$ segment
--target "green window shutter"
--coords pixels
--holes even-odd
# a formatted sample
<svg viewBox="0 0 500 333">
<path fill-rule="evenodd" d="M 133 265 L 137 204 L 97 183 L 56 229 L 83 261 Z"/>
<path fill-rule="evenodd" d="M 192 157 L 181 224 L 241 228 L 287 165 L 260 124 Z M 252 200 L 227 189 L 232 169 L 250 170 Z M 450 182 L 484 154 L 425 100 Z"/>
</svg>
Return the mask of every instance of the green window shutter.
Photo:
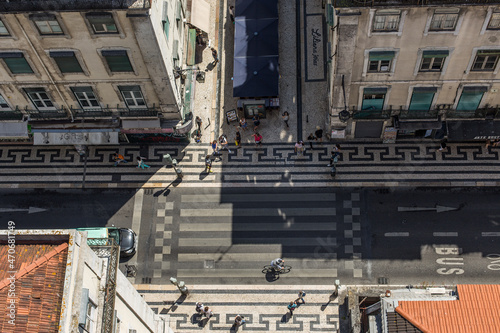
<svg viewBox="0 0 500 333">
<path fill-rule="evenodd" d="M 163 22 L 163 28 L 167 41 L 169 37 L 169 35 L 170 23 L 168 17 L 165 17 L 165 20 Z"/>
<path fill-rule="evenodd" d="M 62 73 L 82 73 L 83 71 L 78 61 L 73 52 L 50 52 L 50 56 L 55 59 L 54 60 Z"/>
<path fill-rule="evenodd" d="M 426 111 L 430 109 L 435 92 L 431 89 L 423 88 L 414 88 L 410 103 L 409 110 L 417 110 L 421 111 L 426 110 Z"/>
<path fill-rule="evenodd" d="M 334 26 L 334 9 L 332 4 L 328 4 L 327 9 L 327 21 L 328 25 L 333 26 Z"/>
<path fill-rule="evenodd" d="M 177 3 L 176 19 L 178 21 L 180 21 L 182 17 L 182 11 L 181 4 L 179 3 Z"/>
<path fill-rule="evenodd" d="M 32 69 L 24 57 L 25 56 L 20 56 L 22 57 L 15 57 L 9 58 L 11 57 L 3 58 L 3 59 L 11 72 L 11 73 L 16 74 L 29 74 L 34 73 Z"/>
<path fill-rule="evenodd" d="M 367 95 L 385 94 L 387 93 L 387 88 L 365 88 L 364 90 L 364 94 Z"/>
<path fill-rule="evenodd" d="M 496 56 L 500 55 L 500 50 L 479 50 L 478 52 L 477 50 L 477 55 L 480 56 Z"/>
<path fill-rule="evenodd" d="M 395 55 L 395 52 L 393 51 L 373 51 L 369 53 L 369 60 L 372 61 L 385 60 L 389 60 L 389 61 L 393 59 Z"/>
<path fill-rule="evenodd" d="M 477 110 L 478 107 L 482 99 L 484 92 L 482 91 L 467 91 L 464 89 L 461 96 L 456 109 L 458 111 L 468 111 Z"/>
<path fill-rule="evenodd" d="M 126 51 L 122 50 L 112 50 L 110 51 L 102 51 L 102 54 L 105 58 L 111 71 L 114 72 L 133 72 L 133 68 L 131 64 Z"/>
<path fill-rule="evenodd" d="M 423 51 L 423 58 L 445 58 L 449 56 L 449 51 L 447 50 L 433 50 L 431 51 Z"/>
<path fill-rule="evenodd" d="M 413 89 L 413 93 L 435 93 L 437 92 L 437 88 L 435 87 L 416 87 Z"/>
</svg>

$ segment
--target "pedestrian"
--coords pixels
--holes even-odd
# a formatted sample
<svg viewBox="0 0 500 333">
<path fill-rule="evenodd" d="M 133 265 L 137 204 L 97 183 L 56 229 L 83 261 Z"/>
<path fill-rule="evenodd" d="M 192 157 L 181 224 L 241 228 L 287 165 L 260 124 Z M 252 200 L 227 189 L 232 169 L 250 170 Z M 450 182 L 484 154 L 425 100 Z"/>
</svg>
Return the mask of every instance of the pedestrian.
<svg viewBox="0 0 500 333">
<path fill-rule="evenodd" d="M 212 51 L 212 55 L 214 59 L 214 65 L 218 63 L 219 62 L 217 50 L 216 49 L 212 47 L 211 49 Z"/>
<path fill-rule="evenodd" d="M 247 322 L 246 321 L 244 318 L 244 316 L 238 315 L 235 317 L 235 320 L 233 326 L 237 327 L 243 325 L 243 324 Z"/>
<path fill-rule="evenodd" d="M 201 135 L 201 130 L 198 129 L 194 131 L 193 134 L 196 143 L 201 143 L 201 139 L 202 133 Z"/>
<path fill-rule="evenodd" d="M 304 145 L 303 141 L 298 141 L 295 145 L 295 153 L 300 153 L 303 157 L 304 155 Z"/>
<path fill-rule="evenodd" d="M 198 116 L 197 115 L 195 121 L 198 128 L 198 130 L 200 130 L 201 132 L 202 126 L 202 119 Z"/>
<path fill-rule="evenodd" d="M 254 115 L 252 119 L 254 123 L 255 127 L 254 126 L 254 131 L 255 133 L 257 129 L 260 124 L 260 118 L 258 114 Z"/>
<path fill-rule="evenodd" d="M 329 163 L 327 166 L 329 167 L 333 165 L 338 161 L 338 156 L 339 156 L 338 152 L 337 152 L 333 150 L 332 150 Z"/>
<path fill-rule="evenodd" d="M 115 161 L 114 166 L 116 167 L 119 163 L 123 162 L 124 163 L 128 163 L 127 159 L 126 161 L 124 157 L 124 156 L 118 153 L 116 153 L 112 155 L 113 160 Z"/>
<path fill-rule="evenodd" d="M 323 131 L 320 126 L 317 126 L 316 129 L 315 134 L 316 140 L 319 140 L 317 141 L 322 142 Z"/>
<path fill-rule="evenodd" d="M 209 172 L 210 173 L 214 172 L 212 170 L 212 160 L 210 155 L 206 155 L 205 160 L 205 171 Z"/>
<path fill-rule="evenodd" d="M 144 163 L 145 158 L 140 156 L 138 156 L 136 157 L 138 165 L 137 168 L 142 168 L 140 169 L 149 168 L 151 167 L 147 165 Z"/>
<path fill-rule="evenodd" d="M 301 300 L 302 304 L 306 304 L 305 303 L 304 297 L 306 296 L 306 293 L 303 291 L 299 291 L 298 295 L 298 299 L 296 300 Z"/>
<path fill-rule="evenodd" d="M 227 149 L 230 154 L 231 152 L 231 151 L 228 146 L 227 136 L 224 134 L 219 137 L 219 143 L 221 144 L 222 148 L 221 148 L 222 150 Z"/>
<path fill-rule="evenodd" d="M 207 306 L 205 306 L 203 310 L 203 314 L 209 319 L 210 318 L 213 316 L 213 311 Z"/>
<path fill-rule="evenodd" d="M 213 154 L 214 156 L 219 155 L 218 149 L 219 150 L 218 144 L 216 140 L 214 140 L 211 145 L 211 146 L 213 150 Z"/>
<path fill-rule="evenodd" d="M 313 149 L 313 141 L 316 140 L 315 135 L 314 137 L 313 133 L 310 133 L 307 139 L 310 145 L 310 148 Z"/>
<path fill-rule="evenodd" d="M 240 126 L 238 126 L 244 130 L 246 130 L 248 125 L 248 123 L 247 123 L 245 118 L 242 118 L 239 120 Z"/>
<path fill-rule="evenodd" d="M 236 132 L 235 140 L 235 144 L 237 148 L 240 148 L 241 146 L 241 135 L 239 131 Z"/>
<path fill-rule="evenodd" d="M 195 308 L 195 309 L 197 313 L 201 313 L 202 312 L 204 307 L 202 303 L 201 302 L 197 302 Z"/>
<path fill-rule="evenodd" d="M 234 6 L 229 6 L 229 9 L 228 9 L 231 21 L 234 23 L 235 21 L 234 10 Z"/>
<path fill-rule="evenodd" d="M 287 307 L 290 312 L 290 316 L 293 316 L 293 312 L 297 307 L 298 306 L 296 302 L 295 301 L 291 301 L 289 305 Z"/>
<path fill-rule="evenodd" d="M 254 137 L 255 143 L 256 145 L 260 146 L 263 138 L 258 132 L 255 133 L 251 135 Z"/>
<path fill-rule="evenodd" d="M 289 114 L 286 110 L 282 115 L 282 117 L 287 128 L 289 127 L 288 120 L 289 122 Z"/>
<path fill-rule="evenodd" d="M 447 146 L 445 142 L 441 142 L 440 146 L 441 147 L 437 150 L 442 151 L 447 148 Z"/>
</svg>

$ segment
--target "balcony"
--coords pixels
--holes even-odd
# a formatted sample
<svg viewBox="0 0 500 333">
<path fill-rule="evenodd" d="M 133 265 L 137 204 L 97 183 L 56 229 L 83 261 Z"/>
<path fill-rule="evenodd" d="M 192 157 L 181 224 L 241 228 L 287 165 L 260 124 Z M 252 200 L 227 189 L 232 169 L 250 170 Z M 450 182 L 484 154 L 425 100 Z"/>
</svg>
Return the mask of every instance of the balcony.
<svg viewBox="0 0 500 333">
<path fill-rule="evenodd" d="M 461 5 L 459 4 L 468 5 L 488 5 L 499 4 L 500 1 L 490 0 L 333 0 L 333 4 L 334 8 L 364 7 L 384 7 L 407 6 L 421 6 L 454 5 Z"/>
<path fill-rule="evenodd" d="M 399 118 L 402 119 L 437 119 L 439 112 L 439 110 L 400 110 L 399 113 Z"/>
<path fill-rule="evenodd" d="M 352 114 L 353 119 L 389 119 L 391 115 L 392 110 L 354 110 L 353 109 Z"/>
<path fill-rule="evenodd" d="M 74 118 L 77 119 L 89 119 L 89 118 L 93 119 L 110 118 L 113 114 L 112 110 L 108 108 L 86 108 L 88 109 L 75 108 L 71 107 L 71 114 L 72 112 Z"/>
<path fill-rule="evenodd" d="M 47 120 L 60 119 L 68 119 L 70 118 L 68 113 L 66 109 L 65 108 L 50 110 L 44 110 L 30 109 L 26 108 L 22 111 L 26 114 L 29 115 L 31 121 Z"/>
<path fill-rule="evenodd" d="M 22 120 L 23 118 L 23 114 L 20 110 L 16 108 L 15 110 L 9 111 L 0 111 L 0 121 L 11 120 Z"/>
<path fill-rule="evenodd" d="M 475 110 L 447 110 L 446 115 L 447 119 L 500 119 L 500 110 L 499 105 L 495 107 L 487 107 Z"/>
</svg>

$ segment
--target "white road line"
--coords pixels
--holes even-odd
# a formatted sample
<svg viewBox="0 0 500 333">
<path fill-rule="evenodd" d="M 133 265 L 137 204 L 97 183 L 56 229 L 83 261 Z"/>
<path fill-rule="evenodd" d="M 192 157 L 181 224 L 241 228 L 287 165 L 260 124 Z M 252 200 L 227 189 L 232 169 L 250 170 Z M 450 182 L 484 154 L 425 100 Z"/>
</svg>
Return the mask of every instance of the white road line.
<svg viewBox="0 0 500 333">
<path fill-rule="evenodd" d="M 281 194 L 277 195 L 273 194 L 232 194 L 228 195 L 228 199 L 225 201 L 230 201 L 230 203 L 239 202 L 266 202 L 270 201 L 275 202 L 282 202 L 295 201 L 299 202 L 310 201 L 335 201 L 337 196 L 333 193 L 301 193 L 299 194 Z M 183 202 L 221 202 L 221 194 L 206 194 L 204 195 L 182 195 L 181 200 Z"/>
<path fill-rule="evenodd" d="M 268 243 L 272 244 L 272 242 L 279 242 L 283 246 L 318 246 L 322 245 L 323 240 L 315 238 L 288 238 L 264 239 L 261 242 L 258 238 L 252 239 L 239 238 L 235 240 L 238 242 L 250 244 L 259 244 L 259 240 L 262 245 L 268 246 Z M 230 238 L 179 238 L 178 241 L 179 247 L 195 247 L 199 248 L 208 247 L 228 247 L 233 245 L 233 240 Z M 336 245 L 336 239 L 330 239 L 328 245 L 332 246 Z"/>
<path fill-rule="evenodd" d="M 241 208 L 235 209 L 219 209 L 215 208 L 207 209 L 181 209 L 180 214 L 181 217 L 204 217 L 227 216 L 284 216 L 282 217 L 291 216 L 327 216 L 336 215 L 336 208 L 305 208 L 255 208 L 245 209 Z"/>
<path fill-rule="evenodd" d="M 234 230 L 237 231 L 258 231 L 271 230 L 276 231 L 289 230 L 297 231 L 300 230 L 311 231 L 315 230 L 319 231 L 336 230 L 336 222 L 328 223 L 299 223 L 291 222 L 290 226 L 284 227 L 283 223 L 259 223 L 239 224 L 235 224 L 231 222 L 223 223 L 188 223 L 180 223 L 179 231 L 184 232 L 206 232 L 210 231 L 229 232 Z"/>
<path fill-rule="evenodd" d="M 484 237 L 500 237 L 500 232 L 483 232 L 480 234 Z"/>
<path fill-rule="evenodd" d="M 385 237 L 409 237 L 409 232 L 389 232 L 384 234 Z"/>
<path fill-rule="evenodd" d="M 458 237 L 458 232 L 433 232 L 433 236 L 436 237 Z"/>
</svg>

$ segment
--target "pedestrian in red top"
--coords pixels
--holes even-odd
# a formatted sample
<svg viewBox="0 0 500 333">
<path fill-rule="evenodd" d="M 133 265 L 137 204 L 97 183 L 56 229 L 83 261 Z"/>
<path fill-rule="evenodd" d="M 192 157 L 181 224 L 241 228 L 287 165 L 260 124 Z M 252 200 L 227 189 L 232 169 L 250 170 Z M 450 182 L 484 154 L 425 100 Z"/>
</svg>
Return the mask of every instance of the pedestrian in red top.
<svg viewBox="0 0 500 333">
<path fill-rule="evenodd" d="M 257 132 L 251 135 L 255 138 L 254 139 L 257 146 L 258 144 L 260 147 L 263 137 Z"/>
</svg>

